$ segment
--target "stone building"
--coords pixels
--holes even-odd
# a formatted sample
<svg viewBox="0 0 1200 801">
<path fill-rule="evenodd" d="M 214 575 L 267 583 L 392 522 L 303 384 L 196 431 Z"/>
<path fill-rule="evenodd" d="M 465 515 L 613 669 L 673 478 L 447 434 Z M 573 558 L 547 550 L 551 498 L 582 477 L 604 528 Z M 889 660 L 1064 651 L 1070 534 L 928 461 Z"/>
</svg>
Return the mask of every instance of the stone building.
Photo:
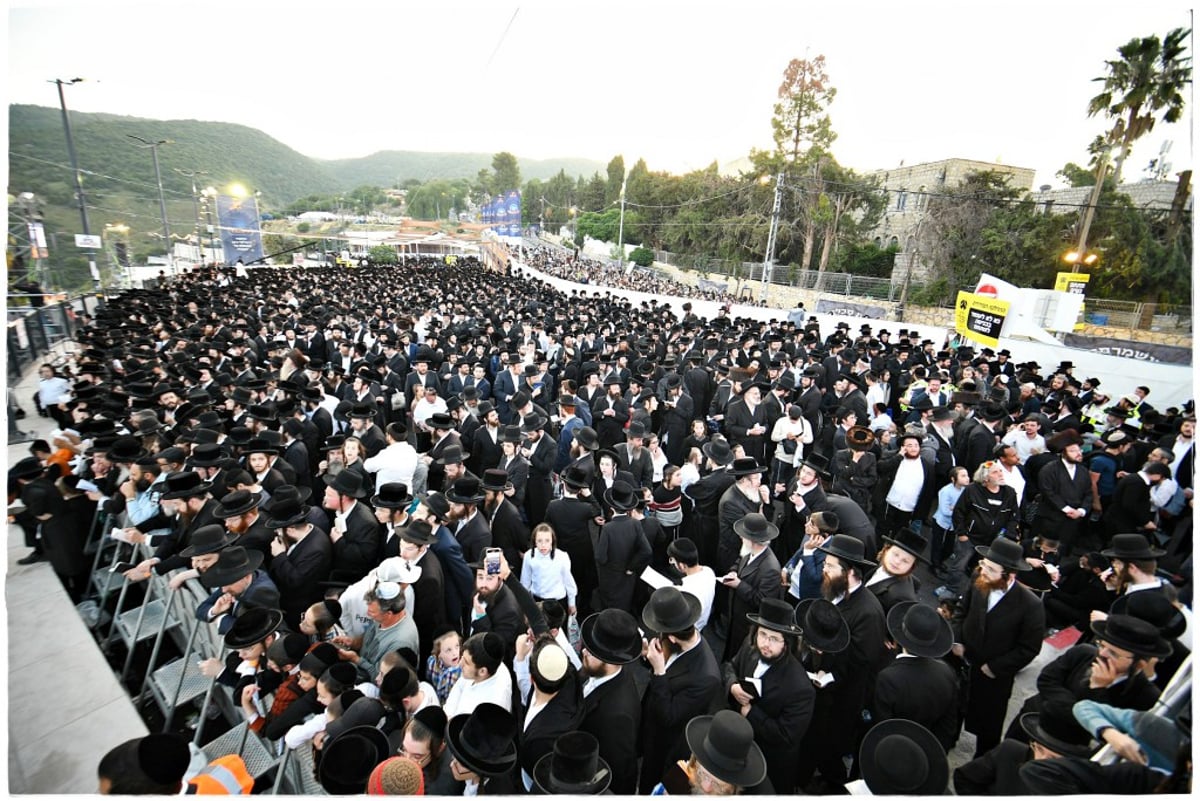
<svg viewBox="0 0 1200 801">
<path fill-rule="evenodd" d="M 917 226 L 924 215 L 931 195 L 940 194 L 945 188 L 960 185 L 969 173 L 991 171 L 1009 175 L 1011 187 L 1032 192 L 1035 169 L 988 162 L 955 158 L 913 165 L 904 165 L 871 173 L 888 193 L 888 206 L 877 227 L 869 235 L 880 248 L 894 245 L 900 248 L 895 261 L 893 281 L 901 280 L 911 265 L 913 277 L 921 275 L 922 266 L 915 262 L 915 249 L 913 240 Z"/>
<path fill-rule="evenodd" d="M 1129 197 L 1136 208 L 1166 211 L 1170 209 L 1177 190 L 1178 181 L 1145 180 L 1140 182 L 1120 184 L 1117 191 Z M 1044 187 L 1031 193 L 1031 197 L 1041 210 L 1051 213 L 1065 213 L 1076 212 L 1087 204 L 1093 187 L 1087 186 L 1049 190 Z M 1192 208 L 1192 196 L 1189 192 L 1186 208 L 1190 212 Z"/>
</svg>

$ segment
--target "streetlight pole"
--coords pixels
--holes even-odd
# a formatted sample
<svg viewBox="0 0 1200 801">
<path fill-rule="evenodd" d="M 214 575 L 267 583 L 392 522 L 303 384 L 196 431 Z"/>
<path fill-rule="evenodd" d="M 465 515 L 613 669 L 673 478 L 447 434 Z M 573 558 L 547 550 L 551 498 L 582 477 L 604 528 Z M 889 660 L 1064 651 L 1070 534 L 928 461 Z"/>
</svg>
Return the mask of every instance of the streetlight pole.
<svg viewBox="0 0 1200 801">
<path fill-rule="evenodd" d="M 160 203 L 160 209 L 163 226 L 167 263 L 172 275 L 177 275 L 177 268 L 173 259 L 171 237 L 165 202 L 165 199 L 157 151 L 160 145 L 172 143 L 172 140 L 158 140 L 153 142 L 131 134 L 126 136 L 141 143 L 143 148 L 151 149 Z"/>
<path fill-rule="evenodd" d="M 620 211 L 619 224 L 618 255 L 619 265 L 624 265 L 625 259 L 625 254 L 623 244 L 623 231 L 625 210 L 626 198 L 626 188 L 628 171 L 623 174 L 623 178 L 620 193 Z"/>
<path fill-rule="evenodd" d="M 90 229 L 81 175 L 74 145 L 68 110 L 65 102 L 64 85 L 72 85 L 85 80 L 77 77 L 69 80 L 55 79 L 48 81 L 56 84 L 58 93 L 67 146 L 72 169 L 84 236 L 90 237 Z M 88 247 L 86 253 L 89 264 L 89 271 L 93 280 L 96 294 L 101 294 L 102 290 L 101 277 L 97 266 L 95 249 Z"/>
<path fill-rule="evenodd" d="M 763 266 L 760 299 L 764 306 L 767 300 L 769 285 L 773 276 L 777 233 L 781 209 L 782 185 L 784 174 L 782 170 L 776 175 L 771 218 Z"/>
<path fill-rule="evenodd" d="M 178 168 L 173 168 L 175 172 L 187 177 L 191 180 L 191 188 L 193 200 L 195 217 L 195 223 L 194 232 L 197 246 L 201 256 L 201 261 L 203 264 L 203 244 L 200 229 L 201 224 L 200 205 L 196 182 L 197 176 L 208 175 L 207 171 L 197 170 L 185 170 Z"/>
</svg>

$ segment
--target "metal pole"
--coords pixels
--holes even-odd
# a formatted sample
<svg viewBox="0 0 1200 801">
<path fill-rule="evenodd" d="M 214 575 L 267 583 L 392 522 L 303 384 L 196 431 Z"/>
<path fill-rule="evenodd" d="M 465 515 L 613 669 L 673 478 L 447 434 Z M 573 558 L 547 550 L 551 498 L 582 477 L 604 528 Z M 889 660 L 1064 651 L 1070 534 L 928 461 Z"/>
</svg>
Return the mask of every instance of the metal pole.
<svg viewBox="0 0 1200 801">
<path fill-rule="evenodd" d="M 57 86 L 68 151 L 73 174 L 84 236 L 90 236 L 90 229 L 82 180 L 73 139 L 68 110 L 65 103 L 64 84 L 72 84 L 85 80 L 81 78 L 75 78 L 68 81 L 57 79 L 52 80 Z M 96 262 L 96 254 L 94 249 L 89 248 L 86 252 L 89 264 L 89 270 L 94 283 L 94 288 L 97 294 L 102 294 L 101 278 Z"/>
<path fill-rule="evenodd" d="M 783 171 L 781 170 L 776 176 L 773 204 L 766 249 L 764 258 L 760 299 L 765 305 L 768 295 L 768 288 L 773 276 L 774 264 L 774 256 L 781 206 Z"/>
<path fill-rule="evenodd" d="M 626 192 L 627 172 L 623 175 L 623 179 L 620 194 L 620 208 L 619 229 L 618 254 L 619 264 L 623 266 L 625 259 L 625 254 L 623 246 L 623 231 L 626 196 Z"/>
<path fill-rule="evenodd" d="M 177 273 L 173 258 L 171 238 L 159 163 L 157 149 L 159 145 L 171 143 L 171 140 L 160 140 L 152 142 L 135 135 L 127 134 L 128 137 L 142 143 L 144 147 L 151 149 L 160 203 L 160 210 L 164 234 L 164 244 L 166 251 L 167 264 L 173 275 Z"/>
</svg>

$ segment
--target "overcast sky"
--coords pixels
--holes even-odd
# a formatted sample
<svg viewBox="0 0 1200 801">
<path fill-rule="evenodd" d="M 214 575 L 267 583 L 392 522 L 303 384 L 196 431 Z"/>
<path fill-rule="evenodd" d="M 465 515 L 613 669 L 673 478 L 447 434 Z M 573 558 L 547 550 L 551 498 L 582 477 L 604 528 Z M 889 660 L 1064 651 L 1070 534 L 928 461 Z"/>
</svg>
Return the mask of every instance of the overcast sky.
<svg viewBox="0 0 1200 801">
<path fill-rule="evenodd" d="M 530 158 L 573 156 L 605 161 L 620 152 L 628 165 L 644 157 L 651 169 L 678 172 L 745 157 L 751 147 L 771 147 L 770 118 L 783 71 L 791 58 L 824 54 L 837 97 L 830 109 L 838 161 L 860 171 L 959 157 L 1035 168 L 1035 185 L 1061 183 L 1053 174 L 1067 162 L 1087 163 L 1086 146 L 1106 125 L 1086 116 L 1086 106 L 1116 49 L 1130 39 L 1192 25 L 1187 3 L 1179 0 L 835 3 L 669 3 L 661 2 L 525 3 L 293 2 L 157 0 L 154 4 L 16 1 L 8 3 L 8 102 L 57 105 L 52 77 L 89 79 L 67 89 L 71 109 L 157 118 L 226 121 L 258 128 L 312 158 L 358 157 L 383 149 L 495 152 L 505 150 Z M 1191 92 L 1184 122 L 1157 126 L 1130 157 L 1125 175 L 1135 179 L 1167 138 L 1174 172 L 1191 166 Z"/>
</svg>

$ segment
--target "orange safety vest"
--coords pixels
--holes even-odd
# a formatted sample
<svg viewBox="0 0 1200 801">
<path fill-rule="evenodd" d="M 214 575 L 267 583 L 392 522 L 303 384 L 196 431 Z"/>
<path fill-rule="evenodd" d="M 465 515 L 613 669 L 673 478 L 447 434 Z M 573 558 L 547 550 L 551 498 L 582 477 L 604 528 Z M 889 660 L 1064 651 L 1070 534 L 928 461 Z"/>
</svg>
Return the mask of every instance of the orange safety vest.
<svg viewBox="0 0 1200 801">
<path fill-rule="evenodd" d="M 188 782 L 187 794 L 250 794 L 254 785 L 254 778 L 249 774 L 242 758 L 234 753 L 212 761 L 198 774 Z"/>
</svg>

